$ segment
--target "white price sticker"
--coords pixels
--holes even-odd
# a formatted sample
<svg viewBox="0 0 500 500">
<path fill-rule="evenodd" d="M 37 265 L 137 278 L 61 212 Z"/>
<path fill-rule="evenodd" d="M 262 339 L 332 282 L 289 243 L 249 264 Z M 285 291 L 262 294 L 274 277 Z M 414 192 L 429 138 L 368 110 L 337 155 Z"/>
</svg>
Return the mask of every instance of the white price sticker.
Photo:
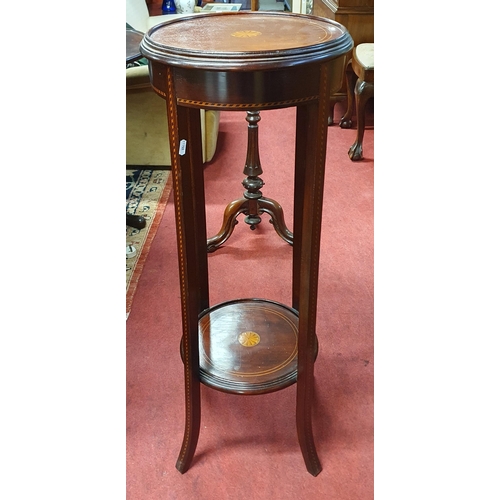
<svg viewBox="0 0 500 500">
<path fill-rule="evenodd" d="M 180 142 L 179 151 L 179 155 L 184 156 L 186 152 L 186 148 L 187 142 L 185 139 L 182 139 Z"/>
</svg>

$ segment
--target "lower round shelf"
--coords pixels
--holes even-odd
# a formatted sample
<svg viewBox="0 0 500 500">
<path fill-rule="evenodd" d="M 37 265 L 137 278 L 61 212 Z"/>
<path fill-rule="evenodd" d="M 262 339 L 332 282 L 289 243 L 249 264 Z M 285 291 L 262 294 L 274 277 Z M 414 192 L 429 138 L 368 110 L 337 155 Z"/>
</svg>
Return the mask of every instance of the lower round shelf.
<svg viewBox="0 0 500 500">
<path fill-rule="evenodd" d="M 200 381 L 206 385 L 224 392 L 243 394 L 259 394 L 271 392 L 284 388 L 296 382 L 297 372 L 298 330 L 298 313 L 293 309 L 279 303 L 262 299 L 240 299 L 219 304 L 202 313 L 199 320 Z M 317 354 L 317 340 L 315 348 Z"/>
</svg>

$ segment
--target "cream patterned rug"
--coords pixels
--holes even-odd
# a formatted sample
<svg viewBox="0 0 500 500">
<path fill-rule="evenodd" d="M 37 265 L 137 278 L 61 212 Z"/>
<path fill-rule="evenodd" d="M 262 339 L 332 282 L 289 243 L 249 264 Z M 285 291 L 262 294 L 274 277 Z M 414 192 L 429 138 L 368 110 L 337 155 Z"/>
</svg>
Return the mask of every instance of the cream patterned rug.
<svg viewBox="0 0 500 500">
<path fill-rule="evenodd" d="M 135 250 L 135 257 L 126 258 L 126 317 L 128 318 L 139 279 L 152 242 L 155 236 L 172 187 L 171 170 L 126 170 L 126 213 L 144 216 L 146 223 L 146 228 L 138 229 L 126 226 L 126 247 L 132 246 Z"/>
</svg>

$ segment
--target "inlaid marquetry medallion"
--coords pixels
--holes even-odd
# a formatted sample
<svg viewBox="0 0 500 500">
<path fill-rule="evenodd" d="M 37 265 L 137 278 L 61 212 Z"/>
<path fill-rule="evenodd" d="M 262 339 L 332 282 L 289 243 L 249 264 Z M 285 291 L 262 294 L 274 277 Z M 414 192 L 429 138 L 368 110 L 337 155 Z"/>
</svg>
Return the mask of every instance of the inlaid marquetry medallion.
<svg viewBox="0 0 500 500">
<path fill-rule="evenodd" d="M 238 340 L 240 344 L 246 347 L 252 347 L 260 343 L 260 335 L 255 332 L 251 331 L 241 333 L 238 337 Z"/>
<path fill-rule="evenodd" d="M 239 38 L 244 38 L 255 37 L 261 35 L 262 33 L 258 31 L 252 30 L 244 30 L 242 31 L 238 31 L 231 34 L 231 36 Z"/>
</svg>

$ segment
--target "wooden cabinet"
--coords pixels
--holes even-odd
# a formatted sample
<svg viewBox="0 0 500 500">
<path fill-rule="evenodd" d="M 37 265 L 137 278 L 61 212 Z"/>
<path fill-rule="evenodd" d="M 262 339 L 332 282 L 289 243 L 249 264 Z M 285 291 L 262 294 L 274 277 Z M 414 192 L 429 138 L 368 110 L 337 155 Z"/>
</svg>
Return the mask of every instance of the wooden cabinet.
<svg viewBox="0 0 500 500">
<path fill-rule="evenodd" d="M 313 15 L 324 17 L 335 20 L 345 26 L 349 31 L 354 41 L 355 46 L 361 43 L 374 43 L 374 0 L 314 0 L 313 9 Z"/>
<path fill-rule="evenodd" d="M 351 35 L 355 46 L 361 43 L 374 43 L 374 0 L 314 0 L 313 9 L 313 15 L 332 19 L 340 23 L 346 27 Z M 345 81 L 341 89 L 333 91 L 331 97 L 331 107 L 330 124 L 333 124 L 333 109 L 336 103 L 345 99 L 347 95 L 346 85 Z"/>
</svg>

